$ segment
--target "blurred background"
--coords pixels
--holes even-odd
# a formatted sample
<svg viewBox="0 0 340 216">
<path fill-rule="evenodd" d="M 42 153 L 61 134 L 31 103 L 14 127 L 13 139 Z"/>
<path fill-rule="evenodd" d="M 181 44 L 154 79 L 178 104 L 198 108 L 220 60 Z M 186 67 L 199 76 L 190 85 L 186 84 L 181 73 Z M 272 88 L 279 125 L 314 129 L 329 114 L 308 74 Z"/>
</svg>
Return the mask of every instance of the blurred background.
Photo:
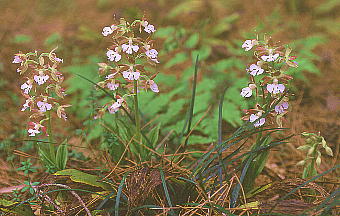
<svg viewBox="0 0 340 216">
<path fill-rule="evenodd" d="M 25 99 L 20 95 L 20 85 L 22 81 L 16 71 L 16 65 L 12 64 L 13 55 L 19 51 L 26 53 L 34 50 L 48 52 L 58 45 L 57 55 L 64 59 L 61 69 L 65 76 L 69 103 L 73 105 L 69 110 L 67 122 L 61 121 L 55 126 L 60 140 L 67 136 L 73 145 L 71 153 L 75 163 L 85 161 L 97 149 L 105 149 L 115 160 L 121 155 L 111 151 L 115 144 L 115 137 L 105 131 L 93 117 L 102 97 L 91 84 L 74 74 L 78 73 L 95 81 L 99 81 L 97 62 L 106 61 L 105 51 L 109 41 L 103 39 L 101 32 L 103 27 L 112 24 L 114 19 L 123 17 L 131 21 L 145 17 L 156 27 L 155 44 L 159 52 L 160 63 L 156 69 L 160 73 L 157 78 L 161 93 L 157 95 L 150 93 L 141 95 L 141 110 L 145 119 L 161 125 L 161 137 L 171 133 L 170 139 L 181 131 L 184 123 L 185 109 L 189 105 L 191 83 L 193 72 L 193 61 L 199 52 L 200 59 L 199 79 L 195 109 L 194 123 L 198 122 L 190 142 L 192 149 L 204 149 L 205 145 L 217 140 L 217 104 L 222 88 L 228 87 L 225 97 L 223 131 L 226 137 L 241 124 L 242 109 L 249 106 L 248 102 L 239 96 L 239 92 L 248 82 L 245 69 L 250 60 L 251 53 L 245 53 L 241 48 L 242 41 L 266 34 L 271 35 L 274 41 L 278 41 L 291 46 L 299 64 L 299 68 L 291 72 L 295 79 L 292 85 L 294 96 L 290 113 L 284 126 L 291 128 L 292 133 L 298 134 L 304 131 L 322 133 L 337 158 L 339 150 L 340 108 L 340 65 L 339 61 L 340 53 L 340 0 L 334 0 L 186 0 L 39 0 L 0 0 L 0 70 L 1 74 L 0 87 L 0 172 L 2 185 L 9 185 L 18 180 L 11 171 L 20 157 L 12 152 L 16 150 L 36 155 L 32 143 L 23 141 L 27 138 L 26 130 L 27 114 L 19 111 Z M 301 140 L 296 136 L 290 144 L 279 147 L 278 152 L 269 161 L 269 166 L 276 167 L 279 174 L 286 176 L 294 176 L 295 163 L 304 157 L 296 148 L 301 145 Z M 336 160 L 321 166 L 321 170 L 328 170 Z"/>
</svg>

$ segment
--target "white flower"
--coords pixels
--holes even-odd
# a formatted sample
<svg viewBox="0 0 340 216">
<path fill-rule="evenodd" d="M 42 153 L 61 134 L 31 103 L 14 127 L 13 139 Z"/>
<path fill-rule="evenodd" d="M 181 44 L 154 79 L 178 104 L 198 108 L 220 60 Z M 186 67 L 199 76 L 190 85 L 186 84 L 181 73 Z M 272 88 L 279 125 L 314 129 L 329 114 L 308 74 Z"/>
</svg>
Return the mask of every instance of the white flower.
<svg viewBox="0 0 340 216">
<path fill-rule="evenodd" d="M 148 33 L 152 33 L 156 31 L 155 27 L 153 26 L 155 25 L 148 24 L 148 22 L 147 21 L 143 21 L 142 24 L 143 27 L 144 25 L 144 31 Z"/>
<path fill-rule="evenodd" d="M 158 63 L 160 62 L 156 59 L 150 59 L 156 63 Z"/>
<path fill-rule="evenodd" d="M 252 64 L 247 70 L 249 73 L 250 74 L 253 76 L 259 75 L 263 73 L 264 71 L 264 69 L 263 69 L 259 66 L 256 64 Z"/>
<path fill-rule="evenodd" d="M 45 127 L 38 123 L 30 122 L 27 124 L 29 125 L 29 129 L 28 130 L 29 136 L 34 136 L 39 133 L 40 133 L 40 129 L 43 129 L 44 131 Z"/>
<path fill-rule="evenodd" d="M 29 136 L 34 136 L 39 133 L 40 133 L 40 131 L 36 129 L 28 129 Z"/>
<path fill-rule="evenodd" d="M 108 50 L 106 53 L 106 54 L 108 58 L 108 60 L 117 62 L 121 60 L 121 55 L 116 51 L 112 50 Z M 116 49 L 117 51 L 117 48 Z"/>
<path fill-rule="evenodd" d="M 28 99 L 26 99 L 25 103 L 24 103 L 22 108 L 21 111 L 25 111 L 29 106 L 30 108 L 29 103 L 32 101 L 31 98 Z"/>
<path fill-rule="evenodd" d="M 154 92 L 158 93 L 159 91 L 158 85 L 152 80 L 148 80 L 148 84 L 151 90 Z"/>
<path fill-rule="evenodd" d="M 146 56 L 147 56 L 152 59 L 156 59 L 158 55 L 158 51 L 154 49 L 150 49 L 152 50 L 148 50 L 145 52 Z"/>
<path fill-rule="evenodd" d="M 109 107 L 108 106 L 108 111 L 112 114 L 116 113 L 122 105 L 123 101 L 123 99 L 116 99 L 118 100 L 114 103 Z"/>
<path fill-rule="evenodd" d="M 41 85 L 45 83 L 49 78 L 49 77 L 48 75 L 44 75 L 43 73 L 38 74 L 40 75 L 36 75 L 35 74 L 34 79 L 38 84 L 39 85 Z"/>
<path fill-rule="evenodd" d="M 43 112 L 47 112 L 45 111 L 51 110 L 52 106 L 52 105 L 46 102 L 40 101 L 37 102 L 37 106 L 38 106 L 40 111 Z"/>
<path fill-rule="evenodd" d="M 253 48 L 253 47 L 256 43 L 258 41 L 254 40 L 247 40 L 242 44 L 242 48 L 244 48 L 246 52 L 247 51 L 248 51 Z"/>
<path fill-rule="evenodd" d="M 117 73 L 118 72 L 111 74 L 110 74 L 105 77 L 107 79 L 109 79 L 114 78 Z"/>
<path fill-rule="evenodd" d="M 144 30 L 148 33 L 152 33 L 156 31 L 155 27 L 153 27 L 155 26 L 150 24 L 146 26 L 145 26 Z"/>
<path fill-rule="evenodd" d="M 130 70 L 124 71 L 122 73 L 124 78 L 130 80 L 138 80 L 140 76 L 140 73 L 138 71 L 134 72 L 133 69 L 133 68 L 128 69 Z"/>
<path fill-rule="evenodd" d="M 275 112 L 278 114 L 284 113 L 285 110 L 288 109 L 289 105 L 288 102 L 284 102 L 275 106 Z"/>
<path fill-rule="evenodd" d="M 107 86 L 111 91 L 112 89 L 112 91 L 117 89 L 119 87 L 119 83 L 109 82 L 108 84 L 107 82 Z"/>
<path fill-rule="evenodd" d="M 21 69 L 17 68 L 16 72 L 17 70 L 17 73 L 19 73 L 21 72 Z"/>
<path fill-rule="evenodd" d="M 30 91 L 32 87 L 32 85 L 29 79 L 28 81 L 21 85 L 21 89 L 24 90 L 24 94 L 28 94 Z"/>
<path fill-rule="evenodd" d="M 131 54 L 134 52 L 132 51 L 137 52 L 139 49 L 138 45 L 133 45 L 132 43 L 132 39 L 129 39 L 129 43 L 127 44 L 123 44 L 122 47 L 123 52 L 126 52 L 127 54 Z"/>
<path fill-rule="evenodd" d="M 277 53 L 273 55 L 271 52 L 270 54 L 266 56 L 267 55 L 261 56 L 261 58 L 262 60 L 267 62 L 271 62 L 276 60 L 279 56 L 279 54 Z"/>
<path fill-rule="evenodd" d="M 244 87 L 246 88 L 242 88 L 242 89 L 241 93 L 240 93 L 242 97 L 251 97 L 252 95 L 252 89 L 249 87 Z"/>
<path fill-rule="evenodd" d="M 19 56 L 15 55 L 13 60 L 12 63 L 21 63 L 22 61 L 22 60 Z"/>
<path fill-rule="evenodd" d="M 54 60 L 60 63 L 63 63 L 63 59 L 56 57 L 55 56 Z"/>
<path fill-rule="evenodd" d="M 102 35 L 105 36 L 107 36 L 113 33 L 113 29 L 110 27 L 104 27 L 102 31 Z"/>
<path fill-rule="evenodd" d="M 251 122 L 255 122 L 254 125 L 256 127 L 262 126 L 265 122 L 265 118 L 263 118 L 259 119 L 262 114 L 258 113 L 256 114 L 251 114 L 249 120 Z"/>
<path fill-rule="evenodd" d="M 279 93 L 283 93 L 285 89 L 285 86 L 282 84 L 278 84 L 272 83 L 274 84 L 269 84 L 267 85 L 267 89 L 270 93 L 275 94 Z"/>
</svg>

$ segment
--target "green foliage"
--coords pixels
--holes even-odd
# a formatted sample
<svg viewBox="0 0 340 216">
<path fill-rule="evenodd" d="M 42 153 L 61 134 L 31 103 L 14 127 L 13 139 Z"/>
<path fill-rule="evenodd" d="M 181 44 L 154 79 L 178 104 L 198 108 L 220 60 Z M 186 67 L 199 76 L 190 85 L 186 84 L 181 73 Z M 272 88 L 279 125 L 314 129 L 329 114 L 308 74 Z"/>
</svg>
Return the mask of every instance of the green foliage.
<svg viewBox="0 0 340 216">
<path fill-rule="evenodd" d="M 68 159 L 68 155 L 67 144 L 66 140 L 61 144 L 59 145 L 56 154 L 56 163 L 55 163 L 58 170 L 62 170 L 66 168 L 66 164 Z"/>
<path fill-rule="evenodd" d="M 95 82 L 99 80 L 97 73 L 98 68 L 96 63 L 100 61 L 99 58 L 93 56 L 89 58 L 88 63 L 81 64 L 77 64 L 67 67 L 65 70 L 73 76 L 67 80 L 67 84 L 69 85 L 67 93 L 73 95 L 71 103 L 73 105 L 70 109 L 75 115 L 79 119 L 84 121 L 84 136 L 88 140 L 92 140 L 100 137 L 103 131 L 102 127 L 98 126 L 99 121 L 92 118 L 95 116 L 95 110 L 97 107 L 98 103 L 104 102 L 102 98 L 100 101 L 99 97 L 103 94 L 100 92 L 95 90 L 93 84 L 88 82 L 77 75 L 77 73 Z M 106 116 L 103 117 L 106 118 Z"/>
<path fill-rule="evenodd" d="M 240 125 L 241 113 L 238 106 L 244 103 L 240 101 L 239 90 L 247 81 L 243 78 L 237 78 L 235 70 L 244 69 L 244 63 L 236 58 L 229 59 L 221 59 L 199 69 L 199 73 L 203 73 L 202 81 L 198 82 L 197 92 L 193 120 L 194 130 L 202 135 L 195 135 L 190 138 L 190 143 L 205 143 L 215 141 L 217 134 L 217 118 L 218 118 L 215 100 L 221 86 L 228 84 L 230 87 L 225 98 L 224 116 L 223 119 L 234 126 Z M 176 52 L 176 47 L 179 47 L 182 40 L 186 49 L 176 53 L 163 64 L 166 69 L 178 65 L 184 65 L 192 61 L 199 55 L 200 63 L 205 65 L 212 54 L 213 45 L 221 42 L 215 37 L 222 33 L 230 30 L 232 23 L 238 19 L 238 14 L 233 14 L 220 21 L 217 26 L 221 26 L 216 31 L 210 32 L 186 31 L 179 27 L 171 26 L 157 29 L 156 37 L 165 38 L 164 49 L 161 55 L 166 55 L 172 52 Z M 160 82 L 162 87 L 169 90 L 162 92 L 161 97 L 146 96 L 142 95 L 141 104 L 141 109 L 148 116 L 152 116 L 157 115 L 156 121 L 162 123 L 163 129 L 168 131 L 173 130 L 179 135 L 185 123 L 184 112 L 189 105 L 189 89 L 188 82 L 191 78 L 194 70 L 194 66 L 189 66 L 183 72 L 177 82 L 173 82 L 173 76 L 164 74 L 156 81 Z M 176 10 L 182 10 L 179 5 Z M 202 29 L 206 28 L 205 24 Z"/>
<path fill-rule="evenodd" d="M 60 33 L 56 32 L 51 34 L 45 39 L 44 44 L 46 47 L 50 47 L 53 48 L 60 44 L 62 41 L 62 35 L 61 37 Z"/>
<path fill-rule="evenodd" d="M 307 179 L 316 176 L 318 173 L 316 167 L 320 166 L 321 162 L 321 157 L 322 155 L 320 150 L 321 146 L 325 151 L 327 155 L 332 156 L 333 156 L 333 152 L 332 150 L 327 144 L 324 138 L 325 137 L 320 136 L 320 132 L 319 134 L 303 132 L 301 135 L 305 140 L 305 145 L 298 147 L 298 150 L 306 151 L 307 153 L 305 159 L 299 162 L 297 165 L 301 165 L 305 167 L 302 174 L 302 178 Z"/>
<path fill-rule="evenodd" d="M 318 5 L 315 9 L 316 12 L 319 13 L 327 13 L 334 9 L 335 8 L 339 6 L 340 6 L 340 1 L 338 0 L 327 0 L 323 2 Z"/>
<path fill-rule="evenodd" d="M 22 166 L 16 169 L 19 171 L 23 171 L 26 176 L 29 175 L 30 172 L 37 172 L 37 171 L 36 167 L 31 166 L 33 165 L 30 161 L 30 159 L 29 159 L 26 161 L 21 162 L 21 164 Z"/>
<path fill-rule="evenodd" d="M 26 216 L 30 216 L 34 215 L 33 210 L 32 210 L 30 205 L 19 205 L 18 206 L 19 202 L 15 202 L 3 199 L 0 199 L 0 210 L 1 212 L 10 213 L 17 215 Z"/>
<path fill-rule="evenodd" d="M 36 182 L 24 181 L 24 185 L 27 185 L 21 189 L 21 193 L 22 192 L 28 191 L 30 194 L 34 195 L 35 194 L 35 190 L 34 186 L 36 186 L 40 184 L 40 182 Z"/>
<path fill-rule="evenodd" d="M 80 183 L 85 184 L 92 186 L 101 188 L 105 190 L 111 190 L 111 186 L 108 184 L 99 180 L 101 179 L 97 176 L 85 173 L 75 169 L 64 169 L 66 170 L 59 171 L 55 173 L 54 174 L 54 175 L 61 176 L 69 176 L 72 181 Z"/>
<path fill-rule="evenodd" d="M 297 51 L 296 55 L 299 57 L 295 60 L 298 62 L 298 68 L 294 68 L 294 70 L 287 71 L 288 74 L 292 74 L 293 75 L 295 79 L 299 79 L 303 80 L 307 82 L 308 81 L 304 75 L 304 72 L 307 72 L 316 74 L 320 74 L 320 70 L 317 67 L 315 63 L 316 61 L 320 60 L 319 56 L 318 56 L 312 52 L 317 46 L 326 42 L 327 40 L 324 36 L 320 35 L 313 35 L 302 39 L 294 41 L 290 46 L 295 50 Z"/>
<path fill-rule="evenodd" d="M 32 41 L 32 37 L 29 35 L 22 34 L 18 34 L 13 38 L 12 42 L 18 44 L 23 44 L 28 43 Z"/>
<path fill-rule="evenodd" d="M 262 171 L 267 161 L 269 154 L 269 149 L 268 149 L 253 157 L 249 167 L 244 178 L 243 185 L 244 189 L 246 193 L 250 191 L 253 187 L 255 182 L 255 180 Z M 259 138 L 256 142 L 252 147 L 251 150 L 254 150 L 260 147 L 264 147 L 269 145 L 268 144 L 272 141 L 270 134 L 267 136 Z M 250 155 L 243 161 L 243 165 L 245 165 L 245 163 L 250 157 L 254 156 Z"/>
</svg>

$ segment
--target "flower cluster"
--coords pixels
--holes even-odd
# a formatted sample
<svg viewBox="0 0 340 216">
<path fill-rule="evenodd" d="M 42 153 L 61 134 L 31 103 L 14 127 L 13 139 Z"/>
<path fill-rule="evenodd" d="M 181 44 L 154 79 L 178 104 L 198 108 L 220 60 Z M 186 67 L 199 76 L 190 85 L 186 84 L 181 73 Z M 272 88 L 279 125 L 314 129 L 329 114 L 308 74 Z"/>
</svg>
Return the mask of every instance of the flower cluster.
<svg viewBox="0 0 340 216">
<path fill-rule="evenodd" d="M 67 119 L 65 108 L 71 105 L 62 105 L 59 100 L 65 97 L 65 89 L 61 86 L 64 79 L 63 75 L 58 69 L 58 65 L 64 61 L 57 57 L 53 50 L 49 53 L 43 53 L 39 55 L 37 52 L 29 53 L 25 54 L 21 53 L 15 54 L 12 64 L 20 64 L 16 71 L 21 75 L 25 75 L 24 80 L 26 81 L 21 86 L 22 94 L 26 99 L 21 109 L 23 111 L 29 110 L 31 113 L 30 118 L 31 120 L 28 124 L 28 132 L 29 136 L 35 136 L 43 132 L 48 136 L 46 132 L 46 127 L 42 123 L 52 117 L 48 113 L 53 110 L 56 111 L 57 116 L 65 120 Z"/>
<path fill-rule="evenodd" d="M 301 166 L 305 166 L 305 168 L 303 172 L 303 178 L 308 178 L 317 175 L 317 172 L 316 167 L 319 167 L 321 163 L 321 149 L 323 148 L 326 154 L 330 156 L 333 156 L 333 152 L 331 148 L 327 145 L 326 140 L 321 136 L 319 131 L 317 134 L 313 133 L 302 132 L 301 135 L 305 140 L 305 144 L 297 148 L 299 150 L 304 151 L 306 152 L 306 156 L 304 160 L 298 162 L 297 165 Z"/>
<path fill-rule="evenodd" d="M 267 118 L 275 117 L 278 125 L 282 127 L 282 118 L 287 112 L 289 107 L 287 90 L 286 85 L 289 80 L 293 79 L 292 77 L 284 73 L 290 67 L 298 67 L 295 56 L 290 56 L 291 49 L 277 44 L 274 44 L 269 37 L 264 37 L 264 41 L 259 41 L 258 39 L 246 40 L 241 47 L 248 51 L 254 48 L 254 61 L 248 66 L 246 70 L 249 75 L 250 82 L 249 82 L 248 86 L 242 89 L 240 95 L 246 98 L 255 97 L 256 104 L 254 109 L 245 110 L 246 115 L 241 119 L 247 120 L 253 123 L 256 128 L 265 124 Z M 265 118 L 261 116 L 269 109 L 272 109 L 273 105 L 275 106 L 273 110 L 269 110 L 269 115 Z"/>
<path fill-rule="evenodd" d="M 111 39 L 111 43 L 106 52 L 107 59 L 111 63 L 99 63 L 99 74 L 103 76 L 105 75 L 105 80 L 98 83 L 98 85 L 111 91 L 112 91 L 116 98 L 117 99 L 106 104 L 100 109 L 98 115 L 94 118 L 99 118 L 104 114 L 106 109 L 112 114 L 117 112 L 122 107 L 128 109 L 126 101 L 127 97 L 137 94 L 142 89 L 149 89 L 154 92 L 159 92 L 158 86 L 154 80 L 157 74 L 149 71 L 145 69 L 144 65 L 149 64 L 153 66 L 159 63 L 158 58 L 158 51 L 153 48 L 153 41 L 151 40 L 151 36 L 156 30 L 154 26 L 150 24 L 145 20 L 136 20 L 130 24 L 124 19 L 120 19 L 119 22 L 103 28 L 102 35 Z"/>
</svg>

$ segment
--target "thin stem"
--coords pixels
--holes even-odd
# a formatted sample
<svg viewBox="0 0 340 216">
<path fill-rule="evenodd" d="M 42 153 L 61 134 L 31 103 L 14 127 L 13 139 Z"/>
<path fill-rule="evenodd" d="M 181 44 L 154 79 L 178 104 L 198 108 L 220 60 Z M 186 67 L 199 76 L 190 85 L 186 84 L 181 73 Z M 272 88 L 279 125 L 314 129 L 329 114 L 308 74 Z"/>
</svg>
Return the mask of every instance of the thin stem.
<svg viewBox="0 0 340 216">
<path fill-rule="evenodd" d="M 134 80 L 134 108 L 135 108 L 134 112 L 135 116 L 135 120 L 137 135 L 137 140 L 141 139 L 140 138 L 141 129 L 140 124 L 140 120 L 138 104 L 138 94 L 137 90 L 138 91 L 137 87 L 138 81 L 136 80 Z"/>
<path fill-rule="evenodd" d="M 55 150 L 53 142 L 52 125 L 51 120 L 52 116 L 51 118 L 51 111 L 49 110 L 47 114 L 48 114 L 48 127 L 47 131 L 48 135 L 49 145 L 50 159 L 53 161 L 55 161 Z"/>
</svg>

